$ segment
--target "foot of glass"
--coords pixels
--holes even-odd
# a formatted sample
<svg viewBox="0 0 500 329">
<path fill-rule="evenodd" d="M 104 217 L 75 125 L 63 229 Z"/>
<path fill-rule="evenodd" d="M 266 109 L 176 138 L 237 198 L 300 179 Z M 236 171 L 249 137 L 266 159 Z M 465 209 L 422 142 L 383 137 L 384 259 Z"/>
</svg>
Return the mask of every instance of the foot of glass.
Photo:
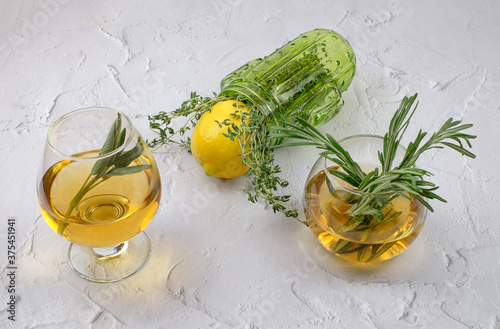
<svg viewBox="0 0 500 329">
<path fill-rule="evenodd" d="M 68 253 L 68 261 L 71 267 L 78 275 L 87 280 L 95 282 L 111 282 L 121 280 L 134 274 L 140 270 L 149 259 L 151 248 L 148 236 L 142 232 L 130 240 L 114 247 L 102 248 L 94 248 L 73 244 L 70 245 Z"/>
</svg>

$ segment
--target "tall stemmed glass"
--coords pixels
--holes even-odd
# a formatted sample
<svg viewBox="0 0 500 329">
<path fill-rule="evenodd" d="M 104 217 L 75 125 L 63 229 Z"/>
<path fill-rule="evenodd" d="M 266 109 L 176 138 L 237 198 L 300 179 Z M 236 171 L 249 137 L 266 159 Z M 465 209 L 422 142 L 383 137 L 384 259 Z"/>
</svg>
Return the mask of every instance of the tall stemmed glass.
<svg viewBox="0 0 500 329">
<path fill-rule="evenodd" d="M 49 129 L 43 159 L 40 166 L 37 184 L 38 199 L 43 216 L 50 227 L 62 237 L 72 242 L 69 248 L 68 259 L 70 265 L 78 275 L 88 280 L 100 282 L 118 281 L 135 273 L 148 261 L 151 249 L 149 239 L 143 231 L 149 224 L 157 211 L 161 194 L 161 184 L 157 165 L 149 149 L 127 116 L 113 109 L 93 107 L 73 111 L 58 119 Z"/>
</svg>

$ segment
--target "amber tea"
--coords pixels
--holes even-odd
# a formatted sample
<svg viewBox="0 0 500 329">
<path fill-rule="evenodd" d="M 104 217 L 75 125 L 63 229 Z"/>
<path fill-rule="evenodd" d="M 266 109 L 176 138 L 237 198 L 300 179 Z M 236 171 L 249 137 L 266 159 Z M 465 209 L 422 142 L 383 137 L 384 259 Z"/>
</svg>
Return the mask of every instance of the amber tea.
<svg viewBox="0 0 500 329">
<path fill-rule="evenodd" d="M 79 161 L 63 160 L 50 167 L 44 176 L 42 182 L 40 203 L 43 215 L 50 227 L 67 239 L 77 244 L 94 247 L 106 247 L 115 245 L 130 239 L 142 231 L 151 221 L 157 209 L 160 197 L 160 193 L 158 175 L 153 175 L 152 168 L 128 175 L 110 177 L 87 193 L 79 204 L 72 212 L 70 218 L 65 218 L 65 214 L 72 198 L 78 191 L 87 177 L 94 163 L 89 161 Z M 144 155 L 135 160 L 135 164 L 149 164 L 152 162 Z"/>
<path fill-rule="evenodd" d="M 423 226 L 422 210 L 423 206 L 418 201 L 399 196 L 392 200 L 383 211 L 394 215 L 391 220 L 379 223 L 375 221 L 368 223 L 353 219 L 347 215 L 351 205 L 349 201 L 351 197 L 351 193 L 340 188 L 334 190 L 330 187 L 325 171 L 319 171 L 309 182 L 306 186 L 304 203 L 307 221 L 311 229 L 322 245 L 336 255 L 346 259 L 361 262 L 376 262 L 390 259 L 402 253 L 416 238 Z"/>
</svg>

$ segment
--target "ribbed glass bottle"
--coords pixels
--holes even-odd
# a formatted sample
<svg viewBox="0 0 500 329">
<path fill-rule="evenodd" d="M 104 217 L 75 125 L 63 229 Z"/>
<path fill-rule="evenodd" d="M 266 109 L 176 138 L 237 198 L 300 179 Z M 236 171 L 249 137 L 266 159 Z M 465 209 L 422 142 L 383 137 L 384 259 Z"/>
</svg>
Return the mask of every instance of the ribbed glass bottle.
<svg viewBox="0 0 500 329">
<path fill-rule="evenodd" d="M 338 113 L 343 104 L 342 94 L 349 86 L 355 73 L 356 61 L 354 53 L 348 42 L 339 34 L 331 30 L 317 29 L 305 33 L 296 38 L 266 57 L 253 60 L 234 71 L 224 78 L 221 83 L 221 95 L 237 96 L 241 95 L 264 113 L 272 118 L 274 122 L 299 116 L 305 119 L 313 125 L 319 125 L 328 121 Z"/>
</svg>

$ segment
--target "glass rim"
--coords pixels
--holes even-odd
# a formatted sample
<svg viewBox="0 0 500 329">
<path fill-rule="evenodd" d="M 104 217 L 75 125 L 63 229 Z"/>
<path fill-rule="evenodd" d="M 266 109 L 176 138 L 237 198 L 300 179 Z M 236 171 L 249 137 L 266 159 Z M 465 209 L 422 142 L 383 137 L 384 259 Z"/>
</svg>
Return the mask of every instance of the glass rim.
<svg viewBox="0 0 500 329">
<path fill-rule="evenodd" d="M 345 191 L 349 193 L 362 196 L 362 195 L 371 196 L 384 196 L 394 194 L 399 192 L 394 191 L 390 191 L 377 193 L 360 191 L 355 188 L 351 188 L 343 186 L 338 183 L 339 178 L 331 174 L 326 163 L 331 160 L 321 156 L 323 163 L 323 169 L 328 180 L 337 188 Z M 338 142 L 340 144 L 348 142 L 352 140 L 359 139 L 374 139 L 379 140 L 383 142 L 384 137 L 379 135 L 373 134 L 356 134 L 339 139 Z M 406 150 L 403 146 L 399 145 L 398 148 L 402 150 Z"/>
<path fill-rule="evenodd" d="M 135 129 L 130 119 L 127 115 L 122 112 L 112 108 L 107 107 L 93 106 L 89 106 L 72 110 L 68 112 L 60 117 L 53 123 L 50 126 L 46 136 L 47 145 L 55 152 L 61 156 L 69 160 L 88 161 L 92 161 L 101 159 L 106 158 L 113 155 L 118 153 L 125 149 L 130 143 L 133 137 L 133 133 L 129 133 L 126 140 L 120 147 L 116 148 L 109 152 L 101 155 L 82 157 L 75 156 L 75 154 L 67 154 L 59 150 L 56 146 L 51 143 L 51 137 L 54 129 L 70 116 L 83 112 L 93 110 L 100 110 L 109 111 L 113 112 L 118 115 L 119 114 L 125 119 L 131 128 L 131 132 Z"/>
</svg>

